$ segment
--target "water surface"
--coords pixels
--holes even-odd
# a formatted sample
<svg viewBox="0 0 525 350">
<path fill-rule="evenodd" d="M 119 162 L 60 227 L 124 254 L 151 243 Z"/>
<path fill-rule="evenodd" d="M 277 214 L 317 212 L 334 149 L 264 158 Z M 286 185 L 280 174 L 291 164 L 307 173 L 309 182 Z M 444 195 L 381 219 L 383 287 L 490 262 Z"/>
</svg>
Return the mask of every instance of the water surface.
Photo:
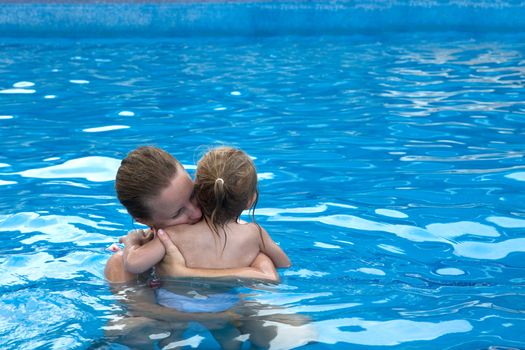
<svg viewBox="0 0 525 350">
<path fill-rule="evenodd" d="M 128 230 L 136 227 L 115 198 L 113 179 L 120 160 L 133 148 L 146 144 L 157 145 L 174 154 L 193 174 L 196 162 L 210 145 L 226 144 L 242 148 L 254 157 L 260 177 L 260 197 L 256 218 L 291 257 L 294 266 L 280 272 L 284 282 L 278 287 L 260 286 L 250 293 L 263 307 L 258 315 L 269 318 L 277 305 L 281 314 L 302 315 L 318 333 L 313 337 L 300 326 L 280 328 L 273 347 L 315 349 L 334 348 L 450 349 L 525 348 L 524 186 L 525 42 L 522 35 L 485 36 L 453 33 L 339 37 L 293 37 L 209 39 L 84 39 L 80 40 L 0 39 L 0 234 L 2 244 L 0 262 L 0 331 L 3 349 L 87 348 L 93 343 L 119 348 L 117 343 L 104 337 L 104 326 L 124 309 L 102 277 L 103 267 L 110 253 L 104 249 Z M 183 344 L 216 349 L 217 345 L 205 328 L 194 324 L 182 337 Z M 151 330 L 150 346 L 165 346 Z"/>
</svg>

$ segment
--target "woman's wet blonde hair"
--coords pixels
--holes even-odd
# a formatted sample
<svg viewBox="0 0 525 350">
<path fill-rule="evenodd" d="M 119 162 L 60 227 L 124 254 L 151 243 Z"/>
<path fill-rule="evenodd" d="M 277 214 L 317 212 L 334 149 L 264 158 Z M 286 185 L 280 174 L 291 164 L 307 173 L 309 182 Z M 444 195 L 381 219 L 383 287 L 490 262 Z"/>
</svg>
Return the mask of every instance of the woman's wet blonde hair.
<svg viewBox="0 0 525 350">
<path fill-rule="evenodd" d="M 252 159 L 243 151 L 229 147 L 218 147 L 207 152 L 198 163 L 195 182 L 195 196 L 209 227 L 218 235 L 221 229 L 225 234 L 225 225 L 230 222 L 238 220 L 242 212 L 250 206 L 252 210 L 256 205 L 258 195 L 257 186 L 257 173 Z M 252 211 L 252 220 L 254 220 Z"/>
<path fill-rule="evenodd" d="M 178 160 L 168 153 L 159 148 L 151 146 L 142 146 L 132 151 L 123 159 L 117 172 L 115 186 L 118 198 L 133 218 L 151 219 L 152 215 L 151 208 L 147 205 L 148 201 L 157 196 L 166 188 L 170 185 L 174 177 L 182 167 Z"/>
</svg>

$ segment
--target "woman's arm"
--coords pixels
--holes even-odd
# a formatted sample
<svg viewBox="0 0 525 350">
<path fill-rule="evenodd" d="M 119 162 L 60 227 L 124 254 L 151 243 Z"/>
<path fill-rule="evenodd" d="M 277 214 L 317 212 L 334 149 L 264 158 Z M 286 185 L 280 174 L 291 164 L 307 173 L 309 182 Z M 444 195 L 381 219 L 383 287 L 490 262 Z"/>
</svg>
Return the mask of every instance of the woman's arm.
<svg viewBox="0 0 525 350">
<path fill-rule="evenodd" d="M 164 230 L 157 231 L 157 237 L 164 247 L 165 251 L 163 266 L 164 265 L 169 267 L 169 271 L 163 271 L 168 275 L 174 277 L 203 277 L 207 278 L 214 277 L 233 277 L 278 282 L 279 277 L 272 262 L 267 256 L 260 254 L 255 259 L 250 267 L 227 269 L 212 269 L 190 268 L 186 267 L 184 258 L 178 249 L 167 235 Z"/>
<path fill-rule="evenodd" d="M 259 254 L 250 267 L 223 269 L 211 269 L 189 268 L 185 266 L 181 266 L 177 267 L 175 272 L 177 277 L 235 277 L 249 279 L 261 280 L 275 282 L 279 282 L 279 276 L 276 271 L 272 261 L 264 254 Z"/>
<path fill-rule="evenodd" d="M 273 262 L 277 268 L 286 268 L 291 266 L 291 261 L 281 248 L 273 241 L 267 232 L 264 228 L 260 227 L 262 240 L 260 244 L 260 248 L 261 252 L 267 255 Z"/>
<path fill-rule="evenodd" d="M 156 236 L 147 242 L 144 241 L 150 239 L 146 236 L 152 233 L 147 233 L 143 230 L 135 230 L 128 233 L 128 235 L 119 240 L 125 245 L 124 250 L 124 264 L 125 270 L 133 274 L 138 274 L 148 270 L 161 261 L 165 254 L 165 250 L 163 245 Z"/>
</svg>

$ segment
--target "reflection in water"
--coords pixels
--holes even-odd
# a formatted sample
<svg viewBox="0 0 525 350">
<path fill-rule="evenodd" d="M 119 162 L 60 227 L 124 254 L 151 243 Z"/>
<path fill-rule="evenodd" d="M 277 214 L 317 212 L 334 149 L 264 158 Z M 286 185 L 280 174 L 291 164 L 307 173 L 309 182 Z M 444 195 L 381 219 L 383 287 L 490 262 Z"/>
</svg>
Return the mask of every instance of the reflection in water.
<svg viewBox="0 0 525 350">
<path fill-rule="evenodd" d="M 500 233 L 494 227 L 476 222 L 466 221 L 429 224 L 424 228 L 408 225 L 378 222 L 351 215 L 342 214 L 312 217 L 308 216 L 290 216 L 280 215 L 280 213 L 300 213 L 307 214 L 321 212 L 319 207 L 311 208 L 291 208 L 280 211 L 276 209 L 266 210 L 265 213 L 271 212 L 274 216 L 270 217 L 270 221 L 298 222 L 316 222 L 356 230 L 385 232 L 394 234 L 399 237 L 415 242 L 438 242 L 452 245 L 456 255 L 474 259 L 481 259 L 496 260 L 504 258 L 512 253 L 525 252 L 525 239 L 520 238 L 506 240 L 498 242 L 458 241 L 461 236 L 494 237 L 500 237 Z M 485 220 L 501 227 L 510 228 L 516 228 L 523 227 L 525 220 L 514 218 L 490 216 Z M 321 242 L 313 242 L 314 246 L 327 249 L 342 248 L 339 246 Z M 382 248 L 397 253 L 399 248 L 391 249 L 382 245 Z M 323 209 L 328 209 L 324 205 Z"/>
<path fill-rule="evenodd" d="M 106 336 L 114 341 L 120 342 L 135 349 L 156 342 L 164 349 L 169 349 L 184 345 L 199 346 L 205 338 L 195 332 L 210 332 L 218 343 L 225 349 L 241 347 L 240 341 L 249 341 L 254 345 L 270 349 L 292 349 L 314 341 L 327 344 L 344 343 L 379 346 L 389 346 L 411 341 L 432 340 L 447 334 L 470 332 L 472 326 L 467 320 L 456 320 L 436 322 L 420 322 L 408 320 L 372 321 L 359 318 L 341 318 L 323 321 L 314 321 L 298 312 L 308 312 L 338 310 L 354 307 L 360 304 L 348 304 L 318 305 L 313 307 L 301 306 L 290 306 L 306 298 L 312 298 L 317 296 L 298 296 L 292 304 L 282 302 L 286 295 L 281 298 L 278 291 L 273 290 L 273 298 L 280 301 L 278 305 L 262 302 L 253 295 L 258 293 L 257 289 L 250 290 L 250 295 L 243 295 L 238 304 L 223 313 L 182 313 L 174 309 L 162 308 L 154 304 L 152 291 L 145 287 L 135 287 L 116 291 L 119 300 L 124 301 L 128 308 L 128 315 L 124 317 L 114 317 L 106 327 Z M 207 289 L 195 293 L 204 299 L 211 286 L 207 281 Z M 181 293 L 189 288 L 181 288 L 182 282 L 176 289 Z M 192 335 L 183 335 L 188 329 Z"/>
<path fill-rule="evenodd" d="M 120 164 L 120 160 L 107 157 L 101 157 L 94 156 L 90 157 L 87 157 L 69 160 L 61 164 L 43 168 L 26 170 L 19 173 L 23 177 L 48 179 L 65 178 L 84 178 L 89 181 L 98 182 L 113 181 L 115 178 L 116 172 Z"/>
<path fill-rule="evenodd" d="M 516 238 L 494 243 L 472 242 L 461 242 L 454 245 L 454 252 L 456 255 L 463 256 L 475 259 L 479 259 L 498 260 L 506 257 L 512 253 L 525 252 L 525 238 Z"/>
<path fill-rule="evenodd" d="M 360 318 L 339 318 L 322 321 L 314 321 L 299 312 L 313 312 L 339 310 L 360 306 L 354 303 L 308 306 L 299 304 L 304 300 L 318 297 L 318 295 L 298 295 L 291 298 L 272 287 L 271 294 L 264 290 L 241 288 L 237 284 L 240 300 L 224 312 L 208 312 L 190 313 L 157 305 L 154 295 L 154 291 L 145 286 L 125 287 L 113 287 L 118 300 L 126 304 L 128 312 L 125 316 L 113 317 L 105 328 L 107 338 L 114 342 L 122 343 L 132 348 L 151 347 L 152 342 L 165 349 L 169 349 L 184 345 L 199 347 L 205 338 L 198 333 L 210 332 L 223 349 L 241 348 L 243 341 L 249 341 L 252 345 L 270 349 L 292 349 L 313 342 L 319 342 L 327 344 L 344 343 L 378 346 L 390 346 L 412 341 L 432 340 L 448 334 L 470 332 L 473 327 L 467 320 L 456 320 L 433 322 L 424 322 L 399 319 L 387 321 L 373 321 Z M 193 280 L 170 283 L 169 290 L 180 295 L 192 295 L 204 303 L 211 301 L 210 294 L 230 288 L 224 282 L 214 283 Z M 262 293 L 261 298 L 257 297 L 258 293 Z M 279 301 L 274 305 L 271 300 Z"/>
<path fill-rule="evenodd" d="M 19 241 L 23 244 L 32 244 L 36 242 L 42 241 L 54 243 L 62 243 L 71 242 L 79 246 L 105 242 L 111 242 L 114 240 L 100 231 L 114 231 L 121 230 L 120 225 L 106 221 L 99 222 L 81 217 L 77 216 L 45 215 L 32 212 L 22 212 L 11 215 L 0 215 L 0 232 L 19 232 L 24 234 L 31 233 L 31 236 Z M 89 228 L 96 232 L 88 232 L 84 228 Z"/>
<path fill-rule="evenodd" d="M 315 324 L 318 327 L 320 336 L 319 341 L 329 344 L 334 344 L 338 342 L 344 342 L 354 344 L 377 346 L 391 346 L 411 341 L 432 340 L 447 334 L 460 333 L 469 332 L 473 327 L 468 321 L 464 320 L 443 321 L 434 323 L 428 322 L 418 322 L 407 320 L 375 321 L 369 321 L 357 318 L 344 318 L 334 320 L 320 321 Z M 355 331 L 342 331 L 343 327 L 352 327 Z"/>
<path fill-rule="evenodd" d="M 105 326 L 106 336 L 110 341 L 120 343 L 133 348 L 147 348 L 156 343 L 165 350 L 183 345 L 198 346 L 206 338 L 196 333 L 210 333 L 222 349 L 239 349 L 246 340 L 254 346 L 271 349 L 291 349 L 305 344 L 318 338 L 316 329 L 311 324 L 310 318 L 297 312 L 306 311 L 342 309 L 356 305 L 328 305 L 324 308 L 319 306 L 312 308 L 293 305 L 303 300 L 318 297 L 314 295 L 297 295 L 291 298 L 279 298 L 279 293 L 275 286 L 258 285 L 248 288 L 234 281 L 185 279 L 176 281 L 164 281 L 161 289 L 154 290 L 144 285 L 134 286 L 112 285 L 116 301 L 124 303 L 128 313 L 121 315 L 111 315 L 109 323 Z M 274 297 L 278 303 L 270 303 Z M 265 299 L 264 294 L 273 296 Z M 228 294 L 228 300 L 221 297 Z"/>
<path fill-rule="evenodd" d="M 83 129 L 84 132 L 91 133 L 104 132 L 118 130 L 123 129 L 127 129 L 130 127 L 126 125 L 110 125 L 108 126 L 96 127 Z"/>
</svg>

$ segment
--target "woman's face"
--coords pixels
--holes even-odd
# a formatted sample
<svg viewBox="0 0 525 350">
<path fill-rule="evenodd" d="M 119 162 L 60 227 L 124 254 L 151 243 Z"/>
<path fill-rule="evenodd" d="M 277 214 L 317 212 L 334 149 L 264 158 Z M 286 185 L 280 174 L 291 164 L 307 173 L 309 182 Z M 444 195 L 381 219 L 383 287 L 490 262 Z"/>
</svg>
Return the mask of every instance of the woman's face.
<svg viewBox="0 0 525 350">
<path fill-rule="evenodd" d="M 172 180 L 170 185 L 163 190 L 156 198 L 149 200 L 147 204 L 151 212 L 151 220 L 141 221 L 150 227 L 161 228 L 183 224 L 193 224 L 201 220 L 202 214 L 193 197 L 194 184 L 191 178 L 184 168 L 180 167 Z"/>
</svg>

